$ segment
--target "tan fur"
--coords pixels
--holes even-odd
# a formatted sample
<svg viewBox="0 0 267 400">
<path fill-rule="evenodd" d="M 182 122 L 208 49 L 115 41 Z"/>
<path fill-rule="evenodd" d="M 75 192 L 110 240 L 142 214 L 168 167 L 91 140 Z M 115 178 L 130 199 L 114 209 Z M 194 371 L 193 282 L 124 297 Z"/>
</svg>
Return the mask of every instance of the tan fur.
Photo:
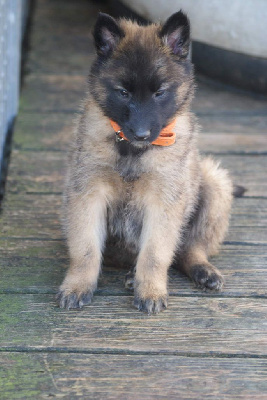
<svg viewBox="0 0 267 400">
<path fill-rule="evenodd" d="M 126 247 L 136 254 L 136 262 L 134 286 L 136 306 L 148 312 L 158 312 L 167 306 L 167 276 L 168 268 L 176 258 L 185 272 L 201 286 L 218 289 L 222 286 L 222 275 L 207 260 L 208 256 L 215 254 L 227 230 L 232 194 L 232 184 L 225 171 L 221 169 L 209 158 L 201 160 L 196 146 L 197 128 L 194 117 L 189 111 L 190 97 L 184 107 L 178 111 L 175 130 L 177 135 L 176 144 L 163 149 L 156 146 L 152 151 L 148 151 L 139 158 L 138 170 L 140 174 L 139 178 L 127 183 L 117 171 L 118 153 L 114 145 L 115 136 L 108 119 L 89 93 L 84 103 L 69 161 L 64 200 L 64 226 L 70 253 L 71 265 L 65 279 L 60 288 L 59 300 L 62 307 L 76 307 L 88 303 L 96 287 L 106 238 L 109 234 L 123 237 Z M 126 46 L 138 36 L 140 41 L 148 42 L 155 33 L 156 25 L 146 28 L 124 21 L 120 24 L 127 33 L 125 38 L 119 46 Z M 141 225 L 140 235 L 134 234 L 133 225 L 137 220 Z M 179 93 L 188 90 L 187 83 L 178 87 Z M 120 210 L 123 206 L 123 222 L 119 222 Z M 100 86 L 101 96 L 106 96 Z"/>
</svg>

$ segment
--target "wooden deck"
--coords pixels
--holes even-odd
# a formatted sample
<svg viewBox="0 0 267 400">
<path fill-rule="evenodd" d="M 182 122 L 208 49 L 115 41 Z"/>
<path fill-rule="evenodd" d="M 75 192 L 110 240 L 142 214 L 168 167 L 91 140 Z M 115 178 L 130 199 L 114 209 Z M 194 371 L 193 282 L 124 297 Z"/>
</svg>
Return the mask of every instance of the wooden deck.
<svg viewBox="0 0 267 400">
<path fill-rule="evenodd" d="M 174 271 L 170 271 L 170 297 L 168 310 L 159 315 L 147 317 L 132 307 L 132 294 L 123 289 L 125 270 L 105 267 L 93 304 L 80 311 L 66 311 L 58 308 L 54 299 L 54 294 L 63 277 L 68 264 L 67 253 L 61 233 L 59 221 L 64 163 L 72 128 L 72 120 L 84 92 L 86 76 L 93 54 L 93 45 L 89 35 L 99 7 L 85 0 L 38 0 L 36 6 L 31 34 L 31 45 L 14 138 L 5 199 L 1 216 L 0 254 L 1 280 L 0 286 L 1 314 L 0 345 L 0 399 L 41 399 L 50 398 L 78 399 L 132 399 L 136 400 L 157 399 L 233 399 L 262 400 L 267 399 L 267 210 L 267 100 L 222 86 L 213 84 L 200 77 L 194 107 L 203 129 L 199 142 L 202 152 L 214 154 L 231 173 L 235 181 L 248 189 L 244 197 L 234 202 L 230 231 L 220 254 L 213 260 L 225 276 L 226 284 L 222 293 L 211 294 L 198 291 L 188 279 Z"/>
</svg>

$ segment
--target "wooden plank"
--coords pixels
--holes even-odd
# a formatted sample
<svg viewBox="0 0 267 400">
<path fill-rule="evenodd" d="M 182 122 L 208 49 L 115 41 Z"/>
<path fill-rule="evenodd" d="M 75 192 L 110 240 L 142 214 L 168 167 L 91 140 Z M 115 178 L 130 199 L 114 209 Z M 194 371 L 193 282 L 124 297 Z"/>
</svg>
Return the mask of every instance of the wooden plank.
<svg viewBox="0 0 267 400">
<path fill-rule="evenodd" d="M 220 153 L 241 154 L 239 153 L 248 154 L 254 153 L 257 154 L 267 154 L 267 136 L 262 134 L 245 135 L 242 133 L 238 134 L 230 133 L 201 133 L 199 137 L 199 148 L 201 152 L 217 154 L 215 153 Z"/>
<path fill-rule="evenodd" d="M 86 51 L 86 45 L 81 43 L 91 29 L 95 21 L 99 7 L 95 5 L 77 2 L 62 6 L 61 2 L 56 2 L 48 7 L 38 3 L 32 29 L 32 42 L 29 66 L 33 71 L 55 72 L 60 73 L 63 71 L 69 72 L 75 70 L 84 71 L 84 64 L 87 59 L 80 58 Z M 193 104 L 195 111 L 214 112 L 214 110 L 222 112 L 226 111 L 235 112 L 258 112 L 265 114 L 267 106 L 266 100 L 261 99 L 257 96 L 252 96 L 233 89 L 225 88 L 223 85 L 217 84 L 199 75 L 197 82 L 198 89 L 196 93 L 196 97 Z M 52 67 L 49 63 L 52 57 L 46 57 L 54 49 L 54 58 L 57 60 Z M 90 40 L 90 45 L 88 45 L 88 54 L 94 55 L 92 40 Z M 62 49 L 67 52 L 62 54 Z"/>
<path fill-rule="evenodd" d="M 26 194 L 22 196 L 18 196 L 15 194 L 9 194 L 6 199 L 3 206 L 4 210 L 1 216 L 0 221 L 1 230 L 0 237 L 14 237 L 48 239 L 57 239 L 62 237 L 61 230 L 61 221 L 62 197 L 54 194 L 42 195 Z M 229 232 L 225 240 L 228 241 L 233 241 L 259 243 L 267 243 L 267 199 L 240 198 L 233 201 L 232 213 Z"/>
<path fill-rule="evenodd" d="M 74 130 L 74 123 L 75 115 L 63 113 L 21 113 L 18 117 L 16 122 L 15 133 L 13 140 L 13 146 L 17 149 L 30 150 L 67 151 L 69 147 L 72 134 Z M 243 133 L 235 134 L 234 128 L 233 131 L 227 133 L 213 132 L 209 133 L 201 132 L 199 139 L 199 147 L 202 152 L 220 153 L 224 152 L 229 153 L 258 153 L 267 152 L 267 135 L 261 134 L 246 135 Z"/>
<path fill-rule="evenodd" d="M 195 112 L 208 114 L 235 114 L 246 113 L 250 115 L 256 114 L 261 115 L 266 115 L 267 105 L 267 100 L 262 96 L 255 94 L 254 95 L 243 92 L 233 88 L 226 87 L 224 85 L 211 80 L 207 79 L 200 75 L 197 75 L 197 84 L 196 95 L 193 101 L 193 109 Z"/>
<path fill-rule="evenodd" d="M 236 359 L 192 358 L 180 356 L 162 355 L 80 354 L 27 353 L 3 352 L 0 356 L 0 373 L 1 383 L 0 396 L 2 400 L 16 399 L 18 394 L 23 398 L 61 397 L 74 399 L 81 398 L 90 398 L 96 400 L 128 400 L 132 399 L 141 400 L 168 399 L 178 400 L 198 400 L 204 398 L 228 399 L 265 400 L 267 391 L 267 381 L 266 360 L 254 359 Z M 20 372 L 23 364 L 23 374 Z"/>
<path fill-rule="evenodd" d="M 63 241 L 48 241 L 7 239 L 0 241 L 1 256 L 0 261 L 1 280 L 0 285 L 0 292 L 39 293 L 55 293 L 62 281 L 69 263 L 67 249 Z M 212 294 L 213 296 L 224 297 L 230 296 L 241 297 L 255 296 L 267 297 L 267 272 L 266 268 L 267 260 L 266 247 L 233 245 L 223 245 L 219 254 L 211 260 L 221 271 L 225 279 L 225 285 L 222 292 Z M 106 263 L 101 274 L 96 295 L 130 295 L 129 291 L 124 288 L 124 278 L 129 269 L 129 260 L 124 258 L 114 249 L 116 256 L 105 258 Z M 185 295 L 210 296 L 210 294 L 197 289 L 193 283 L 185 276 L 172 267 L 169 272 L 169 295 Z"/>
<path fill-rule="evenodd" d="M 15 149 L 32 150 L 67 151 L 69 147 L 72 134 L 74 130 L 74 125 L 75 115 L 71 113 L 70 114 L 62 113 L 20 113 L 18 116 L 15 127 L 15 131 L 13 141 L 13 145 Z"/>
<path fill-rule="evenodd" d="M 263 172 L 267 170 L 267 156 L 238 156 L 236 155 L 232 157 L 230 156 L 226 156 L 214 157 L 221 161 L 221 166 L 229 170 L 229 171 L 234 183 L 244 186 L 247 190 L 246 195 L 251 196 L 267 196 L 267 186 L 266 173 Z"/>
<path fill-rule="evenodd" d="M 35 74 L 30 74 L 25 80 L 24 86 L 21 97 L 21 110 L 26 111 L 40 111 L 44 112 L 65 111 L 77 111 L 77 106 L 83 97 L 86 78 L 84 75 L 72 75 L 70 80 L 69 75 Z M 216 85 L 203 84 L 197 93 L 192 107 L 193 111 L 199 114 L 222 115 L 225 119 L 228 115 L 243 116 L 266 116 L 267 101 L 260 98 L 254 98 L 243 94 L 237 93 L 224 89 L 218 89 Z"/>
<path fill-rule="evenodd" d="M 81 75 L 71 75 L 71 79 L 69 75 L 43 75 L 39 74 L 37 75 L 31 74 L 24 79 L 24 84 L 20 99 L 20 112 L 68 112 L 73 113 L 79 111 L 79 106 L 85 94 L 86 84 L 86 77 Z"/>
<path fill-rule="evenodd" d="M 212 133 L 216 132 L 227 133 L 233 133 L 245 135 L 245 134 L 253 136 L 259 134 L 267 134 L 267 115 L 257 115 L 229 114 L 228 115 L 210 114 L 204 113 L 198 113 L 198 120 L 203 133 L 208 132 Z M 218 147 L 221 145 L 218 143 Z"/>
<path fill-rule="evenodd" d="M 4 238 L 0 240 L 1 252 L 1 257 L 6 259 L 15 260 L 18 256 L 18 260 L 20 256 L 22 259 L 33 260 L 33 264 L 38 261 L 42 259 L 47 259 L 52 262 L 58 259 L 62 259 L 67 260 L 67 250 L 63 240 L 41 240 L 35 239 L 35 240 L 20 238 Z M 3 264 L 2 272 L 4 272 L 4 265 Z"/>
<path fill-rule="evenodd" d="M 49 193 L 51 192 L 58 193 L 63 190 L 63 177 L 67 155 L 61 152 L 26 152 L 15 150 L 12 153 L 6 188 L 6 192 L 11 192 L 15 193 L 22 192 L 36 192 Z"/>
<path fill-rule="evenodd" d="M 90 5 L 83 1 L 67 2 L 58 1 L 56 2 L 51 2 L 49 7 L 43 6 L 38 1 L 35 9 L 35 13 L 31 30 L 30 44 L 31 48 L 27 62 L 27 70 L 36 73 L 54 73 L 58 74 L 71 73 L 87 74 L 94 54 L 94 47 L 91 35 L 92 26 L 95 22 L 99 7 L 91 3 Z"/>
<path fill-rule="evenodd" d="M 0 296 L 2 311 L 2 321 L 4 321 L 0 338 L 0 345 L 3 350 L 19 348 L 28 349 L 62 349 L 72 351 L 81 351 L 93 349 L 95 351 L 109 351 L 160 352 L 180 354 L 190 353 L 197 354 L 203 354 L 252 355 L 267 355 L 267 337 L 266 333 L 267 309 L 266 299 L 238 298 L 178 297 L 172 295 L 169 299 L 169 306 L 167 310 L 157 315 L 149 316 L 134 309 L 132 296 L 96 296 L 92 304 L 81 310 L 65 310 L 57 308 L 53 296 L 49 295 L 4 294 Z"/>
<path fill-rule="evenodd" d="M 29 152 L 14 150 L 12 155 L 7 183 L 7 192 L 18 192 L 57 193 L 63 190 L 63 176 L 65 168 L 66 153 L 62 152 Z M 264 173 L 267 169 L 267 157 L 262 155 L 249 156 L 235 155 L 233 156 L 222 155 L 214 157 L 216 160 L 221 161 L 221 165 L 229 170 L 233 180 L 237 184 L 244 186 L 248 189 L 246 195 L 251 196 L 267 196 L 267 181 Z"/>
<path fill-rule="evenodd" d="M 62 75 L 80 75 L 85 77 L 88 73 L 91 65 L 94 60 L 95 56 L 93 52 L 94 47 L 91 39 L 89 29 L 86 35 L 77 35 L 73 36 L 69 35 L 65 36 L 60 34 L 52 34 L 45 41 L 46 47 L 37 48 L 33 51 L 30 52 L 27 67 L 32 73 L 37 74 Z M 42 31 L 38 36 L 38 41 L 39 43 L 48 31 Z M 50 57 L 52 53 L 54 57 Z"/>
<path fill-rule="evenodd" d="M 86 34 L 91 32 L 92 21 L 95 21 L 97 15 L 100 10 L 99 5 L 92 2 L 88 3 L 83 0 L 69 0 L 67 3 L 65 0 L 49 1 L 49 5 L 47 4 L 47 0 L 38 0 L 34 12 L 34 16 L 31 29 L 31 51 L 33 51 L 40 46 L 47 46 L 43 42 L 54 34 L 61 35 L 71 40 L 71 36 Z M 106 5 L 101 5 L 102 13 L 106 9 Z M 46 30 L 46 35 L 42 35 L 40 39 L 38 35 L 39 35 Z M 68 44 L 62 41 L 61 45 L 66 45 Z"/>
<path fill-rule="evenodd" d="M 226 288 L 223 293 L 214 295 L 197 291 L 187 278 L 174 271 L 170 270 L 170 308 L 160 315 L 148 317 L 136 311 L 132 305 L 132 297 L 123 287 L 124 269 L 104 268 L 98 291 L 93 304 L 80 311 L 67 312 L 56 307 L 53 293 L 61 281 L 68 263 L 67 250 L 61 238 L 59 223 L 60 196 L 48 194 L 61 192 L 66 144 L 71 131 L 70 122 L 83 96 L 88 68 L 93 56 L 92 40 L 86 39 L 100 5 L 92 5 L 82 0 L 64 1 L 38 0 L 31 44 L 32 49 L 27 66 L 33 73 L 26 79 L 21 102 L 21 110 L 28 113 L 15 135 L 15 147 L 27 150 L 52 150 L 47 152 L 38 151 L 14 152 L 11 164 L 7 201 L 2 219 L 3 234 L 12 235 L 13 239 L 0 239 L 1 254 L 0 267 L 2 278 L 0 288 L 5 294 L 0 296 L 3 327 L 0 333 L 0 346 L 8 350 L 16 350 L 23 353 L 0 353 L 2 364 L 0 397 L 4 399 L 49 397 L 109 399 L 148 399 L 152 398 L 181 399 L 208 397 L 219 399 L 233 398 L 262 399 L 266 398 L 266 361 L 251 356 L 267 357 L 266 324 L 266 301 L 260 296 L 267 296 L 266 251 L 264 246 L 251 246 L 250 240 L 266 242 L 266 207 L 264 201 L 240 199 L 235 204 L 229 240 L 247 240 L 246 245 L 225 245 L 214 261 L 226 277 Z M 216 153 L 227 153 L 266 152 L 265 134 L 267 130 L 266 101 L 214 86 L 202 80 L 193 106 L 205 131 L 211 133 L 201 140 L 201 150 Z M 249 186 L 248 196 L 267 196 L 263 172 L 266 167 L 266 158 L 226 157 L 222 162 L 236 172 L 237 183 Z M 254 134 L 245 139 L 232 133 Z M 34 192 L 35 196 L 27 196 L 27 192 Z M 30 113 L 34 119 L 28 124 Z"/>
<path fill-rule="evenodd" d="M 56 239 L 61 238 L 61 227 L 60 216 L 62 204 L 62 196 L 56 195 L 25 195 L 21 198 L 15 194 L 7 197 L 4 203 L 4 211 L 0 218 L 1 230 L 0 237 L 7 237 L 11 235 L 15 237 L 42 238 Z"/>
</svg>

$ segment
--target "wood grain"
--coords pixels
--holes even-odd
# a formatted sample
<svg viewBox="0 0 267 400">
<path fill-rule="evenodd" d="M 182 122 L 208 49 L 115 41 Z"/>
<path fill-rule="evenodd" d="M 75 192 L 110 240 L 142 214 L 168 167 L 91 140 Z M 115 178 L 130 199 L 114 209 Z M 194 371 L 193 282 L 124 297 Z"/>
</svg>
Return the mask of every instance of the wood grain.
<svg viewBox="0 0 267 400">
<path fill-rule="evenodd" d="M 82 351 L 92 349 L 96 351 L 112 351 L 117 350 L 129 352 L 161 352 L 173 354 L 195 353 L 200 354 L 220 354 L 267 355 L 267 337 L 266 333 L 267 315 L 267 304 L 265 299 L 241 298 L 183 297 L 170 296 L 168 310 L 150 317 L 140 312 L 133 307 L 133 296 L 95 296 L 92 305 L 86 307 L 82 310 L 60 310 L 55 303 L 53 295 L 45 295 L 6 294 L 0 296 L 2 308 L 2 317 L 3 327 L 0 337 L 0 346 L 4 349 L 20 348 L 45 350 L 47 348 L 77 351 Z"/>
<path fill-rule="evenodd" d="M 263 97 L 261 98 L 257 96 L 249 96 L 245 93 L 240 91 L 228 88 L 221 84 L 213 82 L 214 81 L 205 78 L 200 75 L 197 79 L 197 84 L 196 95 L 193 101 L 193 111 L 198 113 L 213 114 L 234 115 L 232 114 L 266 115 L 267 105 L 267 100 Z"/>
<path fill-rule="evenodd" d="M 9 193 L 3 206 L 4 210 L 1 217 L 0 224 L 0 237 L 12 237 L 57 239 L 62 237 L 61 228 L 61 214 L 62 196 L 50 194 L 45 195 L 27 194 L 20 196 Z M 257 243 L 267 243 L 267 199 L 240 198 L 233 201 L 232 214 L 229 232 L 225 239 L 227 241 L 233 241 Z"/>
<path fill-rule="evenodd" d="M 74 129 L 75 114 L 69 113 L 38 113 L 20 113 L 16 122 L 16 128 L 14 138 L 14 148 L 26 150 L 50 150 L 55 151 L 59 150 L 64 151 L 68 150 L 72 133 Z M 39 135 L 35 135 L 37 131 Z"/>
<path fill-rule="evenodd" d="M 85 75 L 73 75 L 70 80 L 68 74 L 37 74 L 32 73 L 26 78 L 21 97 L 21 111 L 38 111 L 47 112 L 64 111 L 72 112 L 77 111 L 77 105 L 84 95 L 84 91 Z M 226 117 L 228 115 L 236 115 L 266 116 L 267 100 L 254 99 L 249 96 L 241 95 L 237 92 L 230 92 L 225 89 L 221 89 L 213 85 L 206 83 L 196 94 L 192 109 L 199 115 L 204 114 L 214 114 Z M 42 92 L 42 96 L 37 95 Z"/>
<path fill-rule="evenodd" d="M 83 1 L 71 1 L 65 2 L 61 0 L 55 2 L 51 1 L 49 7 L 42 5 L 38 2 L 35 13 L 35 17 L 31 26 L 31 36 L 30 40 L 31 48 L 27 62 L 26 68 L 36 74 L 80 74 L 86 76 L 89 70 L 95 51 L 91 32 L 98 13 L 100 9 L 98 5 L 91 2 L 90 7 Z M 101 4 L 101 11 L 104 12 L 106 7 Z"/>
<path fill-rule="evenodd" d="M 19 115 L 16 124 L 16 129 L 14 137 L 14 148 L 25 150 L 68 151 L 76 117 L 75 113 L 39 113 L 23 113 Z M 203 128 L 199 138 L 199 147 L 202 152 L 217 153 L 227 153 L 246 154 L 267 152 L 267 139 L 265 134 L 255 132 L 255 127 L 253 127 L 253 135 L 245 135 L 243 131 L 239 133 L 235 133 L 235 126 L 228 133 L 218 130 L 215 125 L 213 131 L 206 133 Z"/>
<path fill-rule="evenodd" d="M 8 239 L 0 241 L 1 256 L 0 261 L 1 280 L 0 285 L 0 293 L 55 293 L 62 281 L 69 263 L 67 249 L 63 241 L 23 240 Z M 200 290 L 185 276 L 172 267 L 169 272 L 169 293 L 176 296 L 191 295 L 195 296 L 240 297 L 267 297 L 267 276 L 266 272 L 267 258 L 267 250 L 259 246 L 223 245 L 219 254 L 211 260 L 221 271 L 225 279 L 225 285 L 222 292 L 208 293 Z M 116 257 L 110 258 L 103 268 L 96 294 L 97 296 L 108 295 L 132 295 L 129 291 L 124 288 L 124 278 L 130 267 L 122 261 L 121 253 L 116 253 Z"/>
<path fill-rule="evenodd" d="M 267 380 L 266 361 L 258 359 L 245 360 L 241 359 L 192 358 L 179 356 L 100 354 L 75 354 L 45 353 L 41 354 L 29 353 L 0 353 L 0 375 L 1 381 L 0 396 L 2 400 L 15 399 L 19 391 L 20 398 L 36 398 L 54 397 L 74 399 L 89 398 L 96 400 L 134 400 L 170 399 L 175 400 L 198 400 L 204 398 L 215 398 L 219 400 L 246 399 L 265 400 L 267 391 Z M 23 365 L 23 374 L 20 372 Z"/>
<path fill-rule="evenodd" d="M 118 259 L 107 257 L 93 304 L 82 310 L 64 311 L 57 307 L 54 296 L 69 263 L 67 250 L 60 231 L 60 214 L 62 186 L 66 152 L 73 129 L 73 120 L 86 90 L 87 75 L 94 56 L 93 41 L 89 35 L 99 10 L 108 11 L 101 3 L 79 0 L 37 0 L 31 24 L 30 47 L 26 64 L 27 76 L 24 80 L 19 113 L 13 138 L 13 147 L 5 198 L 0 219 L 0 273 L 1 328 L 0 333 L 0 398 L 4 400 L 20 398 L 51 398 L 109 400 L 196 399 L 226 399 L 265 400 L 267 396 L 267 334 L 266 316 L 267 260 L 266 243 L 267 197 L 266 171 L 267 163 L 267 100 L 214 83 L 202 77 L 197 78 L 198 89 L 192 106 L 203 129 L 198 143 L 202 152 L 211 153 L 229 169 L 236 183 L 248 187 L 245 198 L 235 200 L 229 234 L 219 254 L 212 261 L 222 272 L 226 280 L 223 292 L 213 294 L 200 291 L 183 275 L 173 268 L 169 272 L 169 308 L 162 314 L 149 317 L 135 310 L 132 305 L 132 294 L 123 288 L 125 269 L 120 250 L 112 248 Z"/>
<path fill-rule="evenodd" d="M 251 153 L 258 154 L 263 154 L 267 153 L 267 136 L 263 134 L 258 134 L 254 132 L 253 136 L 249 135 L 245 135 L 244 133 L 236 134 L 232 132 L 226 133 L 206 133 L 204 132 L 200 134 L 199 139 L 199 148 L 203 154 L 203 152 L 207 153 L 218 154 L 218 159 L 221 153 L 230 154 L 234 154 L 238 155 L 242 154 L 246 155 L 246 154 L 250 155 Z"/>
<path fill-rule="evenodd" d="M 7 184 L 7 192 L 42 192 L 46 193 L 53 192 L 57 193 L 63 189 L 63 177 L 65 169 L 66 155 L 64 152 L 54 152 L 50 151 L 40 152 L 29 152 L 14 150 L 12 156 Z M 235 183 L 246 187 L 247 191 L 246 195 L 251 196 L 267 196 L 267 181 L 264 173 L 267 169 L 267 157 L 262 155 L 250 156 L 235 155 L 233 156 L 221 155 L 214 158 L 220 162 L 223 167 L 228 169 Z"/>
<path fill-rule="evenodd" d="M 256 115 L 234 114 L 223 115 L 212 113 L 207 113 L 206 114 L 204 110 L 202 113 L 197 113 L 198 119 L 203 133 L 207 132 L 212 133 L 216 132 L 223 133 L 233 133 L 245 135 L 252 135 L 262 134 L 266 135 L 267 131 L 267 115 Z M 216 141 L 219 150 L 221 143 Z"/>
<path fill-rule="evenodd" d="M 81 101 L 85 94 L 86 84 L 86 77 L 81 75 L 72 75 L 70 80 L 69 74 L 63 75 L 53 75 L 31 74 L 25 78 L 24 84 L 20 99 L 20 111 L 23 112 L 68 112 L 73 113 L 78 111 Z"/>
</svg>

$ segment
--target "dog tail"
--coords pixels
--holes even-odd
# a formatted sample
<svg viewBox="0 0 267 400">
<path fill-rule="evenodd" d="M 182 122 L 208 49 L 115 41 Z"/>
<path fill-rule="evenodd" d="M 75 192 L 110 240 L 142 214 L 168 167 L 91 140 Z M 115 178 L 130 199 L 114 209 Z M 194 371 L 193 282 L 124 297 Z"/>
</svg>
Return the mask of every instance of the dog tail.
<svg viewBox="0 0 267 400">
<path fill-rule="evenodd" d="M 235 185 L 234 183 L 233 190 L 233 196 L 237 198 L 242 197 L 247 190 L 245 187 L 239 185 Z"/>
</svg>

